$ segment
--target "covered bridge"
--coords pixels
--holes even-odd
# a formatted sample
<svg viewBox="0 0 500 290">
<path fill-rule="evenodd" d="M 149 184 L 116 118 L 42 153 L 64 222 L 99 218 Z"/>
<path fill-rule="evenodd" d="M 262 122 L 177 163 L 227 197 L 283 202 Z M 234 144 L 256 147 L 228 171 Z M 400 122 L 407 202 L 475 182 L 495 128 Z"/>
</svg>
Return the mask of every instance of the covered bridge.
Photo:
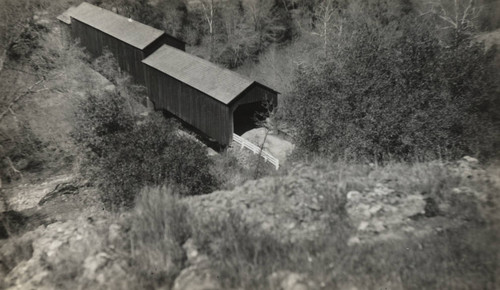
<svg viewBox="0 0 500 290">
<path fill-rule="evenodd" d="M 166 110 L 224 146 L 230 144 L 235 132 L 241 134 L 253 121 L 254 113 L 259 112 L 266 112 L 265 104 L 277 106 L 277 92 L 264 85 L 246 78 L 232 71 L 221 68 L 210 62 L 170 46 L 164 45 L 144 60 L 146 85 L 150 99 L 157 110 Z"/>
<path fill-rule="evenodd" d="M 68 11 L 60 17 L 60 21 L 68 23 L 71 27 L 71 34 L 73 38 L 79 39 L 81 44 L 95 57 L 102 55 L 105 48 L 113 53 L 117 60 L 121 69 L 128 72 L 138 83 L 144 84 L 144 68 L 141 61 L 160 47 L 165 44 L 175 47 L 181 50 L 185 50 L 185 43 L 180 40 L 169 35 L 162 31 L 117 14 L 102 8 L 84 2 L 77 7 Z"/>
</svg>

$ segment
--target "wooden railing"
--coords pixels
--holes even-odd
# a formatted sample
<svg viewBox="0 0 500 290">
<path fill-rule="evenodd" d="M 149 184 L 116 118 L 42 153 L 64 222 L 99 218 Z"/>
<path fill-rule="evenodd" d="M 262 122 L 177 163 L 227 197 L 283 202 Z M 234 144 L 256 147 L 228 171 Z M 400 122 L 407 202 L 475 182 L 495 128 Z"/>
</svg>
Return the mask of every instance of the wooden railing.
<svg viewBox="0 0 500 290">
<path fill-rule="evenodd" d="M 233 134 L 233 141 L 237 144 L 241 146 L 241 148 L 246 148 L 250 150 L 255 154 L 260 154 L 261 157 L 267 162 L 269 162 L 275 166 L 276 170 L 280 169 L 279 168 L 279 160 L 273 156 L 268 152 L 264 150 L 263 150 L 258 146 L 240 136 L 236 134 Z"/>
</svg>

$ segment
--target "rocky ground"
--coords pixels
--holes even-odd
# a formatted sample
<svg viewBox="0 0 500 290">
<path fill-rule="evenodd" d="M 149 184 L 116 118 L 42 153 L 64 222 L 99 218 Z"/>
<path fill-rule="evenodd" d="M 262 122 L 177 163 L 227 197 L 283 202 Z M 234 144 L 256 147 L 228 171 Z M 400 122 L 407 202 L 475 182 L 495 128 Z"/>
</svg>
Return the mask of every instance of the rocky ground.
<svg viewBox="0 0 500 290">
<path fill-rule="evenodd" d="M 412 192 L 402 191 L 394 179 L 378 180 L 341 194 L 339 179 L 335 171 L 326 171 L 304 166 L 300 166 L 284 177 L 269 177 L 249 182 L 230 191 L 220 191 L 207 195 L 187 198 L 181 201 L 201 221 L 210 222 L 228 217 L 235 211 L 242 217 L 241 221 L 254 235 L 267 234 L 284 243 L 318 239 L 325 233 L 332 220 L 338 219 L 331 207 L 339 203 L 344 205 L 346 218 L 352 229 L 349 244 L 392 242 L 410 237 L 414 239 L 460 227 L 469 222 L 466 215 L 459 219 L 453 212 L 453 206 L 447 203 L 454 198 L 476 203 L 483 215 L 498 215 L 494 206 L 498 198 L 489 192 L 483 192 L 464 186 L 454 188 L 448 193 L 455 197 L 440 200 L 432 199 L 430 192 L 416 191 Z M 38 184 L 20 184 L 3 192 L 8 196 L 7 202 L 12 205 L 10 217 L 17 213 L 18 231 L 0 241 L 2 286 L 8 289 L 64 289 L 75 287 L 82 289 L 133 289 L 134 275 L 127 250 L 127 213 L 113 215 L 99 207 L 99 201 L 94 199 L 93 189 L 81 183 L 71 175 L 57 176 Z M 189 239 L 183 247 L 187 261 L 173 283 L 173 289 L 219 289 L 221 285 L 213 268 L 209 256 L 197 249 L 196 241 Z M 306 274 L 283 270 L 276 271 L 266 279 L 273 289 L 317 289 L 322 282 L 314 279 L 308 279 Z M 454 174 L 486 183 L 498 182 L 472 158 L 465 158 L 446 167 Z M 2 222 L 5 228 L 8 215 L 4 211 Z"/>
</svg>

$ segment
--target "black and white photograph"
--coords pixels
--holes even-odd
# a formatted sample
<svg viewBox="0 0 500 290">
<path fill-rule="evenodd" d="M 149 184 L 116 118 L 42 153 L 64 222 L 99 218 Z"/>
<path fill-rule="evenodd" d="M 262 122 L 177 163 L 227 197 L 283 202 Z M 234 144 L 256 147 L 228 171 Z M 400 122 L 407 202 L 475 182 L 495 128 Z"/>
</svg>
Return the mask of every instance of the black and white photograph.
<svg viewBox="0 0 500 290">
<path fill-rule="evenodd" d="M 0 290 L 343 290 L 500 289 L 500 0 L 0 0 Z"/>
</svg>

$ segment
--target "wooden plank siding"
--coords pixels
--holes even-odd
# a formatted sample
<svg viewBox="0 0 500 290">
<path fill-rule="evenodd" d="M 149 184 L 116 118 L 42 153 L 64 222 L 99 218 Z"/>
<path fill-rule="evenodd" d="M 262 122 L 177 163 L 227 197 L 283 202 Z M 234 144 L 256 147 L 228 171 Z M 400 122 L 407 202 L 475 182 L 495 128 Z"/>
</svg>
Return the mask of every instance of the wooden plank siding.
<svg viewBox="0 0 500 290">
<path fill-rule="evenodd" d="M 90 54 L 94 57 L 101 56 L 106 48 L 114 55 L 121 69 L 129 73 L 137 83 L 144 85 L 145 84 L 144 73 L 144 68 L 141 61 L 145 58 L 145 56 L 143 51 L 102 32 L 77 20 L 72 17 L 71 26 L 72 37 L 80 40 L 80 44 L 85 47 Z"/>
<path fill-rule="evenodd" d="M 276 106 L 277 102 L 277 92 L 263 85 L 208 61 L 167 45 L 164 45 L 143 61 L 145 65 L 146 85 L 150 99 L 155 105 L 156 109 L 166 110 L 224 146 L 230 145 L 234 131 L 234 113 L 239 105 L 261 103 L 267 100 Z M 254 108 L 250 107 L 250 111 L 257 110 L 263 111 L 261 105 Z"/>
<path fill-rule="evenodd" d="M 179 40 L 166 34 L 164 34 L 142 50 L 128 44 L 95 28 L 88 25 L 72 17 L 71 22 L 71 34 L 74 39 L 79 39 L 82 46 L 84 46 L 93 57 L 101 56 L 106 48 L 114 55 L 121 69 L 129 73 L 138 84 L 145 85 L 144 68 L 142 60 L 154 52 L 164 44 L 171 45 L 181 50 L 185 50 L 185 44 Z"/>
<path fill-rule="evenodd" d="M 152 67 L 146 66 L 145 74 L 149 97 L 154 104 L 156 110 L 166 110 L 173 114 L 182 120 L 193 126 L 208 136 L 214 139 L 223 146 L 229 145 L 232 140 L 233 129 L 232 112 L 229 107 L 204 93 Z"/>
</svg>

